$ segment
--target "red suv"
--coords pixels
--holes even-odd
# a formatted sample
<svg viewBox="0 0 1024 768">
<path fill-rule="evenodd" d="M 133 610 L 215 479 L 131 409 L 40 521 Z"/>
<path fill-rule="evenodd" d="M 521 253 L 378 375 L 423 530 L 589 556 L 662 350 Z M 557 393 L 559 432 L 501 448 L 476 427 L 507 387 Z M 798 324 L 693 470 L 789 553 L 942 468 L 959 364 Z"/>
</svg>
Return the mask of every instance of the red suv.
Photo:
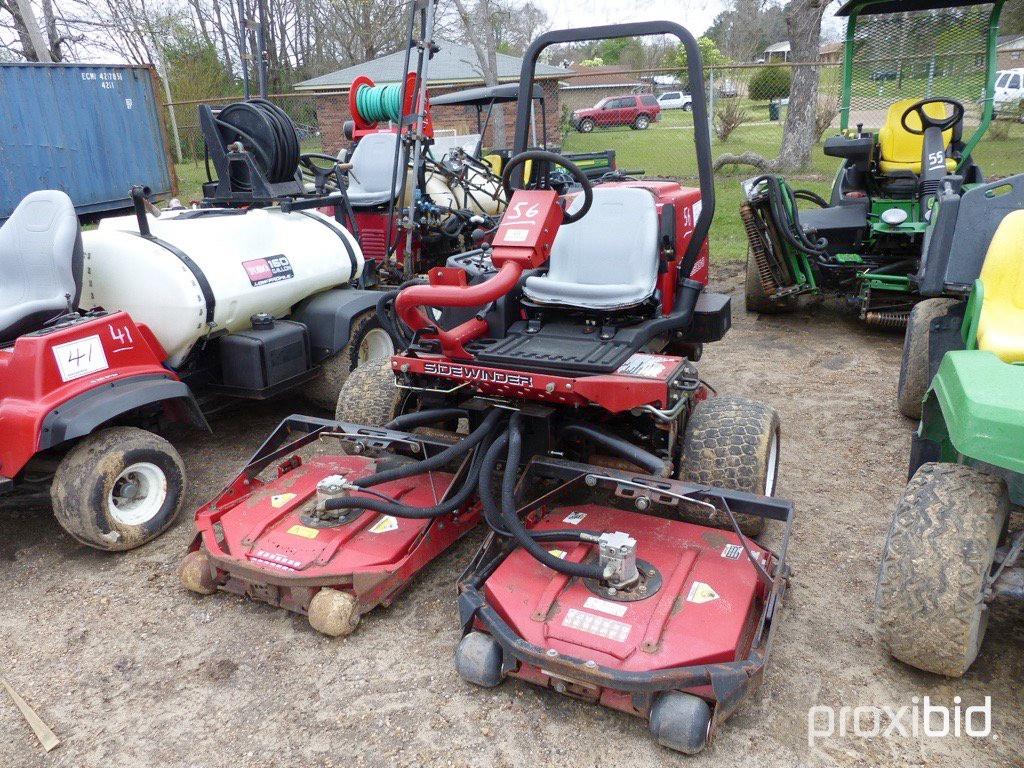
<svg viewBox="0 0 1024 768">
<path fill-rule="evenodd" d="M 654 93 L 603 98 L 596 106 L 574 111 L 571 120 L 574 127 L 580 132 L 589 133 L 596 127 L 628 126 L 633 129 L 644 130 L 653 122 L 657 121 L 661 112 L 661 108 Z"/>
</svg>

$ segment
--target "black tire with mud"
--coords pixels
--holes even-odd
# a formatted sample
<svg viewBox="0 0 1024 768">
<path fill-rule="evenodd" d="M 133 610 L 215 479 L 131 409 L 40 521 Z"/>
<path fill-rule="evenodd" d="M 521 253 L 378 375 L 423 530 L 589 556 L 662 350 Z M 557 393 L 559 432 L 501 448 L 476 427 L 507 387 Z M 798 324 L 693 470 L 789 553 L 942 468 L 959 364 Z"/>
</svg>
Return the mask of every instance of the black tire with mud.
<svg viewBox="0 0 1024 768">
<path fill-rule="evenodd" d="M 986 631 L 989 607 L 981 600 L 983 585 L 991 570 L 1008 511 L 1008 497 L 1003 480 L 960 464 L 927 463 L 916 472 L 897 507 L 883 552 L 876 595 L 880 640 L 894 657 L 918 669 L 952 677 L 962 676 L 976 658 Z"/>
<path fill-rule="evenodd" d="M 777 412 L 767 405 L 741 397 L 723 395 L 710 398 L 697 404 L 690 413 L 685 429 L 677 479 L 762 495 L 774 494 L 778 470 L 780 422 Z M 731 522 L 725 513 L 711 513 L 695 508 L 684 514 L 687 518 L 699 523 L 732 530 Z M 758 536 L 764 528 L 764 518 L 751 515 L 735 514 L 744 535 Z"/>
<path fill-rule="evenodd" d="M 400 415 L 405 396 L 405 392 L 396 386 L 390 360 L 366 362 L 354 370 L 348 378 L 341 390 L 336 403 L 335 418 L 340 421 L 374 427 L 381 427 Z"/>
<path fill-rule="evenodd" d="M 348 343 L 336 354 L 321 363 L 322 373 L 302 387 L 304 396 L 318 406 L 327 409 L 335 408 L 340 391 L 352 372 L 362 362 L 370 362 L 360 360 L 360 346 L 371 331 L 383 330 L 374 311 L 369 311 L 355 318 L 351 325 Z"/>
<path fill-rule="evenodd" d="M 793 296 L 780 299 L 770 299 L 765 293 L 752 252 L 748 247 L 745 271 L 745 284 L 744 301 L 746 311 L 764 314 L 778 314 L 790 311 L 796 306 L 796 300 Z"/>
<path fill-rule="evenodd" d="M 956 303 L 955 299 L 933 298 L 920 301 L 911 310 L 906 331 L 898 385 L 897 398 L 899 411 L 906 417 L 917 420 L 921 419 L 922 401 L 930 383 L 929 341 L 931 321 L 946 314 Z"/>
<path fill-rule="evenodd" d="M 170 443 L 153 433 L 133 427 L 118 426 L 101 430 L 82 439 L 67 453 L 58 466 L 50 490 L 54 514 L 61 526 L 75 539 L 94 548 L 109 551 L 125 551 L 142 545 L 157 537 L 173 524 L 181 509 L 185 487 L 185 472 L 180 456 Z M 130 525 L 114 519 L 109 501 L 116 480 L 127 467 L 143 462 L 155 465 L 163 474 L 167 487 L 164 502 L 152 517 L 138 525 Z"/>
</svg>

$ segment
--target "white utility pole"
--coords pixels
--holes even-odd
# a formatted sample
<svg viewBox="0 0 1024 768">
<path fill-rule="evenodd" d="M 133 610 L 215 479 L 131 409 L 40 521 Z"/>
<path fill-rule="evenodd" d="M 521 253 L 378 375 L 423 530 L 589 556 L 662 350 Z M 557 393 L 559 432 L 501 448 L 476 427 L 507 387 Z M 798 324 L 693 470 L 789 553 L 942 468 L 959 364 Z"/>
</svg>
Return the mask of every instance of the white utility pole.
<svg viewBox="0 0 1024 768">
<path fill-rule="evenodd" d="M 37 21 L 29 0 L 17 0 L 20 15 L 25 26 L 31 43 L 36 53 L 39 62 L 52 63 L 49 49 L 42 35 L 40 26 Z"/>
</svg>

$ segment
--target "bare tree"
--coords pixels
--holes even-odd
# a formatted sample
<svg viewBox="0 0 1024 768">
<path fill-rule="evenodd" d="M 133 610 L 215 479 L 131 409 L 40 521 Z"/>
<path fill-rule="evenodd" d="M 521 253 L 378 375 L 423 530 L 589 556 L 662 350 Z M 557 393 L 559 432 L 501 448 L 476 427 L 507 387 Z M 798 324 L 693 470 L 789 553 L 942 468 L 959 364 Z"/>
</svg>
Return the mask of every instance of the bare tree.
<svg viewBox="0 0 1024 768">
<path fill-rule="evenodd" d="M 779 171 L 801 169 L 809 163 L 811 152 L 820 135 L 817 131 L 819 68 L 815 66 L 795 66 L 793 72 L 786 120 L 783 129 L 783 141 L 777 158 L 769 159 L 755 153 L 747 152 L 740 155 L 727 154 L 719 157 L 715 164 L 716 170 L 726 165 L 735 164 L 751 165 L 764 170 Z M 822 16 L 830 0 L 791 0 L 785 11 L 792 59 L 797 62 L 814 62 L 818 60 L 821 34 Z"/>
</svg>

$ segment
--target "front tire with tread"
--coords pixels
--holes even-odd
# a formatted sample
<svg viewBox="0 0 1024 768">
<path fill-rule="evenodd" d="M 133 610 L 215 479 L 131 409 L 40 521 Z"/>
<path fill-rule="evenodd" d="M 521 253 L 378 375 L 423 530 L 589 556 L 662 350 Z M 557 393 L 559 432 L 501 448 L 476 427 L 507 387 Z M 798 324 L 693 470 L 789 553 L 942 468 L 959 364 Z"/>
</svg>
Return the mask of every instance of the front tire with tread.
<svg viewBox="0 0 1024 768">
<path fill-rule="evenodd" d="M 982 590 L 991 571 L 1008 512 L 1008 497 L 1004 481 L 965 465 L 946 463 L 926 463 L 918 469 L 897 506 L 883 552 L 876 596 L 880 641 L 896 659 L 922 670 L 951 677 L 961 677 L 976 658 L 985 634 L 989 609 L 982 599 Z"/>
<path fill-rule="evenodd" d="M 305 397 L 318 406 L 327 409 L 335 408 L 339 394 L 352 372 L 360 365 L 372 361 L 368 359 L 361 359 L 361 348 L 365 349 L 364 343 L 370 334 L 385 333 L 373 311 L 368 311 L 353 320 L 347 344 L 334 355 L 321 362 L 321 374 L 304 385 L 302 390 Z M 394 343 L 392 339 L 391 355 L 394 351 Z"/>
<path fill-rule="evenodd" d="M 762 403 L 741 397 L 721 395 L 699 402 L 693 407 L 686 424 L 677 478 L 696 483 L 770 496 L 774 494 L 778 471 L 780 439 L 780 420 L 775 410 Z M 686 517 L 702 524 L 732 530 L 732 525 L 727 514 L 694 510 L 687 513 Z M 764 528 L 764 517 L 736 513 L 735 517 L 743 534 L 750 536 L 758 536 Z"/>
<path fill-rule="evenodd" d="M 379 360 L 365 363 L 352 371 L 337 397 L 335 408 L 335 418 L 339 421 L 373 427 L 381 427 L 400 415 L 405 393 L 396 386 L 390 360 Z"/>
</svg>

